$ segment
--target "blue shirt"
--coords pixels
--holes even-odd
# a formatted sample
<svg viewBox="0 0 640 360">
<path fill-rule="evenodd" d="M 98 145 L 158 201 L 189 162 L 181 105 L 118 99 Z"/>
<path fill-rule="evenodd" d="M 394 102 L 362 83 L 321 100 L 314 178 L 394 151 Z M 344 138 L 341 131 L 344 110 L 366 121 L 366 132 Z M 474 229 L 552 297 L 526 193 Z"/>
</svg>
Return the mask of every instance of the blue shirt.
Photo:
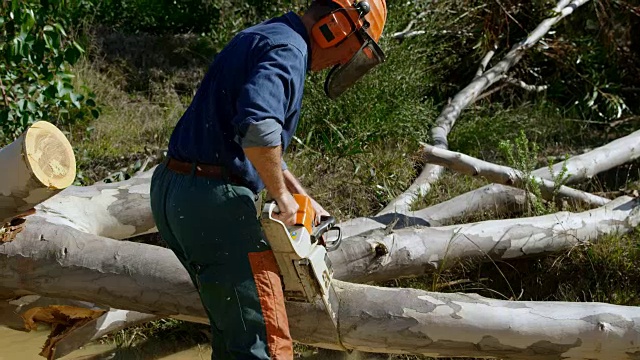
<svg viewBox="0 0 640 360">
<path fill-rule="evenodd" d="M 215 58 L 203 80 L 192 102 L 177 124 L 171 136 L 167 155 L 180 161 L 222 165 L 245 180 L 245 185 L 256 193 L 263 189 L 264 185 L 256 171 L 244 154 L 243 147 L 258 146 L 282 146 L 284 152 L 290 143 L 299 120 L 305 77 L 310 65 L 310 49 L 307 31 L 297 14 L 291 12 L 246 29 L 237 34 Z M 283 170 L 287 166 L 283 161 Z"/>
</svg>

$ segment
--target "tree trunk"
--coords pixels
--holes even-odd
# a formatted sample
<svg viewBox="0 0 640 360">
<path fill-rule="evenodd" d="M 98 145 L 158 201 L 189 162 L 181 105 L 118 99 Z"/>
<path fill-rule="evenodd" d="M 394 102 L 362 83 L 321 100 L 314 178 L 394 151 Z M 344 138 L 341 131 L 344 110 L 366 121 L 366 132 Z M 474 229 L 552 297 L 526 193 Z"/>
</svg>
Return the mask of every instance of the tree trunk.
<svg viewBox="0 0 640 360">
<path fill-rule="evenodd" d="M 513 66 L 519 62 L 525 51 L 534 46 L 552 27 L 565 17 L 569 15 L 578 7 L 584 4 L 589 0 L 560 0 L 553 10 L 553 16 L 544 20 L 530 33 L 526 39 L 514 45 L 501 61 L 480 76 L 476 76 L 473 81 L 457 94 L 449 103 L 435 121 L 436 125 L 431 131 L 431 136 L 434 146 L 444 149 L 448 148 L 447 136 L 463 110 L 471 104 L 490 86 L 502 78 Z M 410 211 L 410 207 L 416 196 L 428 192 L 433 184 L 441 175 L 444 169 L 440 166 L 427 164 L 423 169 L 418 177 L 409 188 L 385 207 L 378 215 L 390 213 L 406 213 Z"/>
<path fill-rule="evenodd" d="M 472 176 L 479 176 L 485 178 L 490 181 L 506 185 L 512 185 L 521 188 L 526 188 L 528 182 L 534 182 L 538 184 L 542 197 L 548 200 L 554 200 L 554 198 L 569 200 L 591 207 L 602 206 L 611 200 L 562 185 L 558 187 L 553 181 L 530 175 L 525 174 L 521 171 L 505 166 L 495 164 L 480 160 L 464 154 L 451 151 L 424 144 L 424 148 L 426 160 L 431 163 L 446 167 L 457 172 Z"/>
<path fill-rule="evenodd" d="M 149 189 L 150 181 L 154 168 L 126 181 L 114 183 L 106 183 L 100 182 L 90 186 L 71 186 L 36 207 L 39 215 L 87 233 L 117 239 L 125 239 L 157 231 L 153 220 L 149 203 Z M 354 218 L 340 223 L 345 238 L 371 230 L 384 228 L 398 219 L 395 228 L 418 225 L 423 226 L 437 226 L 480 211 L 491 211 L 501 214 L 517 211 L 524 202 L 524 194 L 521 190 L 496 184 L 491 184 L 430 207 L 405 214 L 393 213 L 378 216 Z M 640 130 L 581 155 L 575 156 L 553 165 L 554 174 L 558 173 L 563 166 L 567 166 L 567 183 L 576 183 L 594 176 L 599 173 L 637 159 L 640 153 L 637 143 L 640 142 Z M 548 167 L 544 167 L 532 172 L 532 175 L 547 179 L 551 179 Z"/>
<path fill-rule="evenodd" d="M 369 352 L 388 353 L 422 354 L 435 357 L 495 357 L 503 359 L 528 359 L 533 360 L 564 359 L 604 359 L 608 360 L 635 359 L 640 355 L 640 308 L 597 303 L 536 302 L 492 300 L 472 294 L 457 294 L 437 293 L 411 289 L 385 288 L 335 281 L 341 301 L 338 316 L 341 342 L 348 348 Z M 319 308 L 289 303 L 287 309 L 293 337 L 300 342 L 324 348 L 339 348 L 334 340 L 330 323 Z"/>
<path fill-rule="evenodd" d="M 125 239 L 149 233 L 157 232 L 151 210 L 149 197 L 151 177 L 154 169 L 151 169 L 126 181 L 111 183 L 99 182 L 90 186 L 72 186 L 66 189 L 56 196 L 44 202 L 36 207 L 38 214 L 52 223 L 64 225 L 86 233 L 116 239 Z"/>
<path fill-rule="evenodd" d="M 482 260 L 497 259 L 510 259 L 553 252 L 570 248 L 578 244 L 594 240 L 606 234 L 618 234 L 632 231 L 640 222 L 640 200 L 623 196 L 600 208 L 578 213 L 562 212 L 544 216 L 503 220 L 496 220 L 452 226 L 428 228 L 410 228 L 389 232 L 377 230 L 344 240 L 340 248 L 329 254 L 337 279 L 356 282 L 384 281 L 401 277 L 414 277 L 456 264 L 459 260 L 472 259 Z"/>
<path fill-rule="evenodd" d="M 105 304 L 118 309 L 127 309 L 153 314 L 201 316 L 196 309 L 199 299 L 186 272 L 170 250 L 157 246 L 110 239 L 80 232 L 70 227 L 50 223 L 36 215 L 29 219 L 29 225 L 13 242 L 0 245 L 0 287 L 0 296 L 10 297 L 15 295 L 36 294 L 49 297 L 66 298 Z M 390 280 L 399 277 L 418 276 L 464 259 L 493 258 L 509 259 L 561 250 L 606 234 L 628 232 L 640 223 L 640 200 L 627 197 L 621 197 L 600 208 L 580 213 L 564 212 L 545 216 L 521 219 L 499 220 L 437 228 L 409 228 L 390 233 L 375 231 L 368 235 L 345 240 L 339 249 L 329 253 L 337 279 L 361 282 Z M 131 301 L 140 305 L 131 309 Z"/>
<path fill-rule="evenodd" d="M 0 227 L 14 218 L 34 208 L 34 206 L 53 196 L 73 183 L 76 173 L 76 167 L 75 158 L 72 147 L 62 132 L 53 125 L 44 121 L 39 121 L 30 126 L 21 136 L 12 143 L 0 150 L 0 162 L 5 170 L 0 172 Z"/>
</svg>

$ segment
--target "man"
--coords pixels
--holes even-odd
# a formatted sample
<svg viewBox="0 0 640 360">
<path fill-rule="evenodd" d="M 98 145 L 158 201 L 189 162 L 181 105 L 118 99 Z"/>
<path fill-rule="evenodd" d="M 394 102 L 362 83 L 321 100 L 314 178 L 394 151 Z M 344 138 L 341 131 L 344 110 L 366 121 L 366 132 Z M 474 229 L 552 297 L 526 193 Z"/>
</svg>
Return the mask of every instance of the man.
<svg viewBox="0 0 640 360">
<path fill-rule="evenodd" d="M 298 206 L 291 193 L 306 194 L 305 190 L 291 173 L 282 159 L 282 153 L 288 146 L 297 126 L 306 72 L 334 67 L 325 82 L 325 92 L 334 99 L 385 58 L 377 43 L 386 20 L 386 5 L 384 0 L 353 1 L 349 0 L 315 0 L 301 17 L 291 12 L 242 31 L 216 56 L 188 109 L 178 123 L 171 137 L 167 159 L 154 172 L 151 187 L 151 205 L 159 232 L 187 270 L 198 291 L 211 323 L 213 342 L 213 359 L 293 359 L 292 344 L 277 265 L 269 246 L 262 234 L 254 202 L 264 187 L 279 206 L 278 219 L 292 226 Z M 314 200 L 313 206 L 318 216 L 329 214 Z"/>
</svg>

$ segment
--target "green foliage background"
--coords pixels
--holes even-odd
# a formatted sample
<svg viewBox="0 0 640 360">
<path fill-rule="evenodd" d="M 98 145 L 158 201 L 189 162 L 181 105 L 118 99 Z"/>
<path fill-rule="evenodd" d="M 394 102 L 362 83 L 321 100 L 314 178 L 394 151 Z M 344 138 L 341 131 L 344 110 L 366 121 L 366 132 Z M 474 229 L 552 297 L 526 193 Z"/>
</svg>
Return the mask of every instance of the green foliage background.
<svg viewBox="0 0 640 360">
<path fill-rule="evenodd" d="M 10 2 L 3 2 L 0 6 L 0 82 L 1 89 L 0 130 L 5 138 L 12 139 L 19 134 L 30 124 L 38 120 L 47 120 L 60 124 L 84 118 L 87 114 L 98 115 L 93 95 L 88 89 L 75 89 L 72 80 L 74 76 L 71 68 L 80 58 L 84 52 L 83 48 L 69 36 L 64 16 L 66 8 L 64 3 L 14 0 Z"/>
</svg>

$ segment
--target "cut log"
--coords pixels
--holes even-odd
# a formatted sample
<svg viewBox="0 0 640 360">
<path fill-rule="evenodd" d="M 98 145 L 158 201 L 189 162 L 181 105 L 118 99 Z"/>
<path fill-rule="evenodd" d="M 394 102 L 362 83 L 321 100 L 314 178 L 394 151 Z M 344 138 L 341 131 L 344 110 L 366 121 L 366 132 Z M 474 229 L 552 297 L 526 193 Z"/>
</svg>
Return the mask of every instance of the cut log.
<svg viewBox="0 0 640 360">
<path fill-rule="evenodd" d="M 35 207 L 39 216 L 46 218 L 49 222 L 68 226 L 86 233 L 116 239 L 125 239 L 157 231 L 151 210 L 149 196 L 151 179 L 155 167 L 145 172 L 124 181 L 112 183 L 99 182 L 90 186 L 71 186 L 52 198 Z"/>
<path fill-rule="evenodd" d="M 340 300 L 338 314 L 341 345 L 339 345 L 329 319 L 320 307 L 287 302 L 287 312 L 293 337 L 298 342 L 325 348 L 339 349 L 342 345 L 349 349 L 380 353 L 396 353 L 423 354 L 431 356 L 493 356 L 505 359 L 519 359 L 546 360 L 550 358 L 567 359 L 626 359 L 640 352 L 640 308 L 595 303 L 525 302 L 493 300 L 470 294 L 452 294 L 425 292 L 420 290 L 384 288 L 334 281 Z M 160 296 L 176 283 L 169 279 L 178 275 L 186 285 L 192 285 L 183 269 L 177 272 L 157 272 L 156 278 L 164 277 L 168 281 L 164 283 L 154 281 L 155 289 L 146 287 L 147 291 L 153 291 L 158 295 L 154 298 L 145 296 L 128 299 L 127 306 L 132 310 L 155 308 L 158 315 L 170 316 L 182 311 L 191 316 L 191 321 L 207 322 L 199 301 L 192 302 L 194 306 L 186 307 L 183 298 Z M 107 305 L 120 290 L 115 283 L 110 283 L 111 288 L 103 288 L 104 295 L 97 291 L 91 296 Z M 74 277 L 76 290 L 65 295 L 74 297 L 78 292 L 89 293 L 79 290 L 83 285 L 95 289 L 94 280 L 82 277 Z M 141 252 L 140 261 L 149 265 L 149 260 L 166 260 L 178 264 L 177 259 L 145 259 Z"/>
<path fill-rule="evenodd" d="M 444 149 L 448 148 L 447 137 L 462 111 L 475 101 L 486 89 L 504 76 L 519 61 L 526 51 L 535 45 L 553 26 L 580 6 L 584 4 L 589 0 L 575 0 L 571 1 L 561 0 L 553 10 L 554 15 L 541 22 L 524 40 L 513 46 L 503 59 L 480 76 L 476 76 L 473 81 L 457 94 L 449 103 L 435 121 L 436 125 L 431 129 L 431 136 L 434 146 Z M 378 215 L 393 213 L 405 214 L 409 212 L 411 205 L 417 196 L 427 193 L 430 189 L 432 184 L 442 175 L 443 167 L 436 165 L 426 165 L 411 186 L 399 196 L 388 204 Z"/>
<path fill-rule="evenodd" d="M 554 200 L 554 198 L 568 200 L 592 207 L 602 206 L 611 200 L 565 186 L 556 186 L 553 181 L 534 176 L 524 174 L 523 172 L 509 167 L 491 163 L 460 153 L 438 148 L 427 144 L 423 144 L 426 160 L 430 163 L 440 165 L 460 173 L 472 176 L 480 176 L 490 181 L 506 185 L 512 185 L 521 188 L 525 188 L 527 182 L 534 181 L 538 184 L 542 197 L 548 200 Z"/>
<path fill-rule="evenodd" d="M 154 169 L 150 169 L 131 179 L 115 183 L 106 183 L 100 182 L 90 186 L 70 186 L 60 193 L 36 207 L 38 214 L 55 222 L 67 225 L 87 233 L 117 239 L 125 239 L 157 231 L 152 216 L 149 201 L 149 192 L 150 180 Z M 491 184 L 434 206 L 406 214 L 390 213 L 384 215 L 351 219 L 340 224 L 345 238 L 370 230 L 383 228 L 397 220 L 396 228 L 418 225 L 423 226 L 436 226 L 479 211 L 493 211 L 500 213 L 515 211 L 524 200 L 523 192 L 517 189 L 496 184 Z M 553 165 L 553 170 L 556 175 L 564 165 L 567 169 L 567 183 L 576 183 L 592 177 L 601 172 L 634 160 L 639 157 L 640 130 L 584 154 L 572 157 L 565 162 L 559 162 Z M 552 179 L 546 166 L 531 173 L 546 179 Z"/>
<path fill-rule="evenodd" d="M 640 308 L 594 303 L 538 302 L 493 300 L 470 294 L 452 294 L 428 292 L 413 289 L 385 288 L 335 281 L 341 301 L 338 315 L 341 341 L 346 347 L 368 352 L 418 354 L 436 357 L 494 357 L 502 359 L 527 359 L 532 360 L 571 359 L 575 360 L 592 359 L 612 360 L 633 359 L 640 355 Z M 339 348 L 333 339 L 331 324 L 326 320 L 321 308 L 288 303 L 287 308 L 293 338 L 300 342 L 324 348 Z"/>
<path fill-rule="evenodd" d="M 13 242 L 0 245 L 0 288 L 0 296 L 10 297 L 15 295 L 36 294 L 49 297 L 74 299 L 105 304 L 118 309 L 128 309 L 151 314 L 180 315 L 193 315 L 199 299 L 186 272 L 170 250 L 157 246 L 110 239 L 80 232 L 67 226 L 49 223 L 44 219 L 35 215 L 29 218 L 29 225 Z M 463 259 L 509 259 L 565 249 L 610 233 L 624 233 L 633 229 L 640 221 L 639 199 L 621 197 L 598 209 L 577 213 L 563 212 L 545 216 L 520 219 L 499 220 L 436 228 L 408 228 L 389 233 L 381 231 L 345 240 L 339 249 L 329 253 L 337 279 L 361 282 L 389 280 L 400 277 L 418 276 Z M 130 302 L 140 303 L 139 307 L 131 308 Z"/>
<path fill-rule="evenodd" d="M 39 121 L 30 126 L 22 135 L 12 143 L 0 150 L 0 162 L 5 170 L 0 172 L 0 227 L 11 220 L 32 209 L 38 204 L 55 195 L 74 182 L 76 174 L 76 164 L 73 150 L 69 142 L 62 132 L 52 124 L 45 121 Z"/>
<path fill-rule="evenodd" d="M 536 217 L 486 221 L 468 224 L 429 228 L 408 228 L 391 232 L 378 230 L 345 239 L 340 247 L 329 254 L 336 278 L 347 281 L 360 282 L 386 281 L 397 278 L 418 276 L 454 265 L 461 260 L 487 261 L 491 259 L 511 259 L 544 254 L 568 249 L 579 244 L 591 241 L 607 234 L 622 234 L 633 230 L 640 222 L 640 200 L 626 196 L 615 199 L 603 207 L 579 213 L 563 212 Z"/>
</svg>

